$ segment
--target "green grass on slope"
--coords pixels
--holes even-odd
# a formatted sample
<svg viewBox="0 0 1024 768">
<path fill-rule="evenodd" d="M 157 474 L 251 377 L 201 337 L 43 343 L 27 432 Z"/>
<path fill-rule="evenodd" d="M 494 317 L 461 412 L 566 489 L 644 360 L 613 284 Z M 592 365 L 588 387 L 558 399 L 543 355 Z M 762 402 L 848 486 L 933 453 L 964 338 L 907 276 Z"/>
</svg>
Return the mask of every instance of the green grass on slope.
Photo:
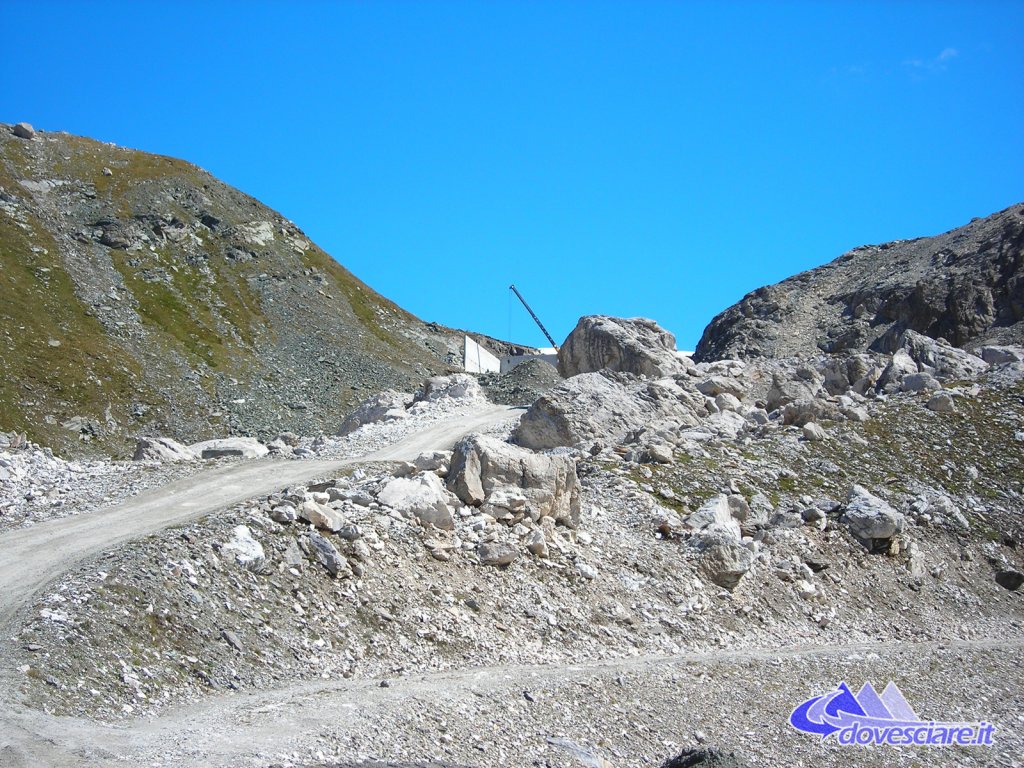
<svg viewBox="0 0 1024 768">
<path fill-rule="evenodd" d="M 371 289 L 335 260 L 315 245 L 303 257 L 303 262 L 309 267 L 318 269 L 328 274 L 335 284 L 340 288 L 359 322 L 377 339 L 396 353 L 400 353 L 408 347 L 409 343 L 391 333 L 384 325 L 384 321 L 392 325 L 396 320 L 406 323 L 419 322 L 416 318 Z"/>
<path fill-rule="evenodd" d="M 176 347 L 193 363 L 201 361 L 215 369 L 228 370 L 239 364 L 241 345 L 253 343 L 256 323 L 261 316 L 258 301 L 239 274 L 225 275 L 227 267 L 220 263 L 209 276 L 163 249 L 130 254 L 118 249 L 111 252 L 113 263 L 138 303 L 137 310 L 143 324 L 160 337 L 160 342 Z M 147 269 L 160 269 L 169 276 L 169 281 L 143 279 L 142 272 Z M 228 330 L 229 323 L 237 337 Z"/>
<path fill-rule="evenodd" d="M 133 400 L 147 400 L 145 392 L 136 392 L 142 374 L 134 360 L 109 340 L 102 327 L 75 295 L 71 279 L 62 267 L 56 244 L 41 225 L 30 218 L 25 229 L 4 213 L 0 213 L 0 344 L 0 429 L 26 431 L 32 440 L 57 448 L 77 442 L 77 437 L 59 425 L 70 417 L 80 415 L 101 422 L 108 406 L 114 415 L 123 415 Z M 47 414 L 57 423 L 46 423 Z"/>
</svg>

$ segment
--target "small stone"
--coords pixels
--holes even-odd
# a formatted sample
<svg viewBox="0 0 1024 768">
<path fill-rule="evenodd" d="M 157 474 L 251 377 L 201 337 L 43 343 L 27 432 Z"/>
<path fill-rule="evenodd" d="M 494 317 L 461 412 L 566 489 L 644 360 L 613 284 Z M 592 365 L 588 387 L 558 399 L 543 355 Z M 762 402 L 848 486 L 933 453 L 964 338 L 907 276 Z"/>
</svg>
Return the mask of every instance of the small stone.
<svg viewBox="0 0 1024 768">
<path fill-rule="evenodd" d="M 647 453 L 652 462 L 660 464 L 672 464 L 674 460 L 672 448 L 666 444 L 659 443 L 648 446 Z"/>
<path fill-rule="evenodd" d="M 814 523 L 820 521 L 826 516 L 824 511 L 816 506 L 812 506 L 801 511 L 801 516 L 805 523 Z"/>
<path fill-rule="evenodd" d="M 590 564 L 583 562 L 578 562 L 576 566 L 579 575 L 585 579 L 590 580 L 596 579 L 598 575 L 598 571 Z"/>
<path fill-rule="evenodd" d="M 545 558 L 549 555 L 549 549 L 544 535 L 541 530 L 535 529 L 528 534 L 524 542 L 526 549 L 532 554 L 538 557 Z"/>
<path fill-rule="evenodd" d="M 222 630 L 222 638 L 232 647 L 239 652 L 243 652 L 244 648 L 238 636 L 232 630 Z"/>
<path fill-rule="evenodd" d="M 338 551 L 331 542 L 315 531 L 310 531 L 307 535 L 309 543 L 319 561 L 333 577 L 337 578 L 351 576 L 351 570 L 346 560 Z"/>
<path fill-rule="evenodd" d="M 953 397 L 948 392 L 939 392 L 931 397 L 928 401 L 926 407 L 933 412 L 942 413 L 951 413 L 955 411 L 955 405 Z"/>
<path fill-rule="evenodd" d="M 320 529 L 335 532 L 339 531 L 347 522 L 344 516 L 339 512 L 328 506 L 312 501 L 304 501 L 297 510 L 297 517 L 309 523 Z"/>
<path fill-rule="evenodd" d="M 293 522 L 297 519 L 297 510 L 292 504 L 282 504 L 273 508 L 270 513 L 271 519 L 278 523 L 285 524 Z"/>
<path fill-rule="evenodd" d="M 220 547 L 222 555 L 233 556 L 238 564 L 249 569 L 256 569 L 265 561 L 265 553 L 261 544 L 254 539 L 249 528 L 243 524 L 234 528 L 232 532 L 232 538 Z"/>
<path fill-rule="evenodd" d="M 516 560 L 519 556 L 519 552 L 518 548 L 511 544 L 500 542 L 489 542 L 480 544 L 477 548 L 477 554 L 480 559 L 481 564 L 496 567 L 506 567 Z"/>
</svg>

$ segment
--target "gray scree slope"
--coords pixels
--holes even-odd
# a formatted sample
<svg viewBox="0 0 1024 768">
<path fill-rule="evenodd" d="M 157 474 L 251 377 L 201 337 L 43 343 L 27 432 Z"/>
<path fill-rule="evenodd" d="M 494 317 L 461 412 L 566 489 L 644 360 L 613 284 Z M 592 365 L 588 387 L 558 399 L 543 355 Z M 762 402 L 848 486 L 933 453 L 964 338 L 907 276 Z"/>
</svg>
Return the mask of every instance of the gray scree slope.
<svg viewBox="0 0 1024 768">
<path fill-rule="evenodd" d="M 1020 344 L 1024 338 L 1024 204 L 1019 204 L 941 235 L 856 248 L 825 265 L 754 291 L 713 319 L 704 332 L 693 357 L 699 362 L 734 357 L 744 359 L 815 355 L 823 352 L 893 351 L 899 334 L 906 328 L 968 348 L 989 344 Z"/>
</svg>

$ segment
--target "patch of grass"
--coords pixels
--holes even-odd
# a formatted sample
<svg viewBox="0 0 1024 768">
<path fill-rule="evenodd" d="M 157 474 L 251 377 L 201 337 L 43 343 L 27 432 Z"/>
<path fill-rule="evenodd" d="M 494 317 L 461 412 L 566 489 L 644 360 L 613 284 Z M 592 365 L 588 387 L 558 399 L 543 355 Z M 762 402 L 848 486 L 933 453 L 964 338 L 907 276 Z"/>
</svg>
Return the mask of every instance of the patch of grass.
<svg viewBox="0 0 1024 768">
<path fill-rule="evenodd" d="M 81 180 L 94 186 L 97 196 L 111 200 L 120 217 L 129 218 L 135 214 L 134 199 L 140 195 L 140 186 L 149 181 L 157 181 L 177 176 L 191 184 L 202 186 L 204 174 L 199 168 L 182 160 L 158 155 L 115 147 L 84 137 L 67 135 L 61 138 L 70 150 L 67 155 L 55 164 L 54 169 L 58 176 Z M 103 174 L 104 167 L 110 169 L 111 175 Z"/>
<path fill-rule="evenodd" d="M 409 345 L 384 328 L 382 314 L 389 314 L 410 321 L 415 321 L 412 315 L 373 291 L 335 260 L 314 245 L 302 256 L 303 263 L 308 267 L 319 270 L 329 275 L 333 282 L 340 288 L 357 319 L 370 333 L 386 346 L 397 350 Z"/>
<path fill-rule="evenodd" d="M 138 303 L 137 311 L 143 322 L 153 331 L 171 337 L 195 361 L 201 361 L 213 368 L 230 368 L 235 358 L 230 337 L 220 330 L 218 320 L 212 309 L 212 292 L 200 270 L 164 253 L 142 252 L 131 256 L 122 250 L 113 250 L 111 254 L 113 263 Z M 171 281 L 148 281 L 142 278 L 140 272 L 146 266 L 164 266 Z M 244 300 L 235 297 L 234 312 L 244 312 Z M 243 326 L 251 339 L 251 326 L 247 320 Z M 222 290 L 221 294 L 231 294 L 231 290 Z"/>
<path fill-rule="evenodd" d="M 59 448 L 79 441 L 59 424 L 77 414 L 101 422 L 106 408 L 123 415 L 133 400 L 147 400 L 148 393 L 138 387 L 141 372 L 136 361 L 107 336 L 102 326 L 76 295 L 71 278 L 63 268 L 57 245 L 41 223 L 28 216 L 24 226 L 0 213 L 0 291 L 4 297 L 0 311 L 0 429 L 25 431 L 33 441 Z M 56 419 L 56 425 L 45 422 L 46 414 Z"/>
</svg>

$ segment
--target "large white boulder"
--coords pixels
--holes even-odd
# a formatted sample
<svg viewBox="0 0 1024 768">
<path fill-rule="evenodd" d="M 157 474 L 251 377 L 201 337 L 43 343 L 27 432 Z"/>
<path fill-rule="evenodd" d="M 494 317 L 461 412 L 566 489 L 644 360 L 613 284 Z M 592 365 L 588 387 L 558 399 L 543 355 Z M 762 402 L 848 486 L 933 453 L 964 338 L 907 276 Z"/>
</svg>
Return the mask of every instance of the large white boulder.
<svg viewBox="0 0 1024 768">
<path fill-rule="evenodd" d="M 674 335 L 657 325 L 655 321 L 644 318 L 623 318 L 597 315 L 582 317 L 558 351 L 558 371 L 565 378 L 606 369 L 651 377 L 661 377 L 683 372 L 693 363 L 676 354 L 676 341 Z"/>
<path fill-rule="evenodd" d="M 477 506 L 488 503 L 508 509 L 514 508 L 525 499 L 525 512 L 536 520 L 547 516 L 572 528 L 578 524 L 580 517 L 580 486 L 574 460 L 568 457 L 543 455 L 490 437 L 474 434 L 463 438 L 455 447 L 448 478 L 448 486 L 466 505 Z"/>
<path fill-rule="evenodd" d="M 364 401 L 346 416 L 339 429 L 337 434 L 343 436 L 355 431 L 366 424 L 392 421 L 407 417 L 407 408 L 411 403 L 409 395 L 392 390 L 386 390 L 372 396 Z"/>
<path fill-rule="evenodd" d="M 132 459 L 136 461 L 156 461 L 167 462 L 190 461 L 197 458 L 197 454 L 184 445 L 166 437 L 144 437 L 138 439 L 136 449 Z"/>
<path fill-rule="evenodd" d="M 445 398 L 458 400 L 481 401 L 485 400 L 482 390 L 477 379 L 469 374 L 451 374 L 453 375 L 432 377 L 426 380 L 415 397 L 415 402 L 434 402 Z"/>
<path fill-rule="evenodd" d="M 396 478 L 388 482 L 378 495 L 378 501 L 408 517 L 414 517 L 439 529 L 451 530 L 455 527 L 449 506 L 449 497 L 439 477 L 431 472 L 408 478 Z"/>
<path fill-rule="evenodd" d="M 686 392 L 672 379 L 638 381 L 614 375 L 614 379 L 599 373 L 584 373 L 568 379 L 540 398 L 524 413 L 513 434 L 515 444 L 536 450 L 583 444 L 597 440 L 619 443 L 628 433 L 643 429 L 654 423 L 665 421 L 695 425 L 697 421 L 693 411 L 698 408 L 703 409 L 703 397 Z"/>
</svg>

